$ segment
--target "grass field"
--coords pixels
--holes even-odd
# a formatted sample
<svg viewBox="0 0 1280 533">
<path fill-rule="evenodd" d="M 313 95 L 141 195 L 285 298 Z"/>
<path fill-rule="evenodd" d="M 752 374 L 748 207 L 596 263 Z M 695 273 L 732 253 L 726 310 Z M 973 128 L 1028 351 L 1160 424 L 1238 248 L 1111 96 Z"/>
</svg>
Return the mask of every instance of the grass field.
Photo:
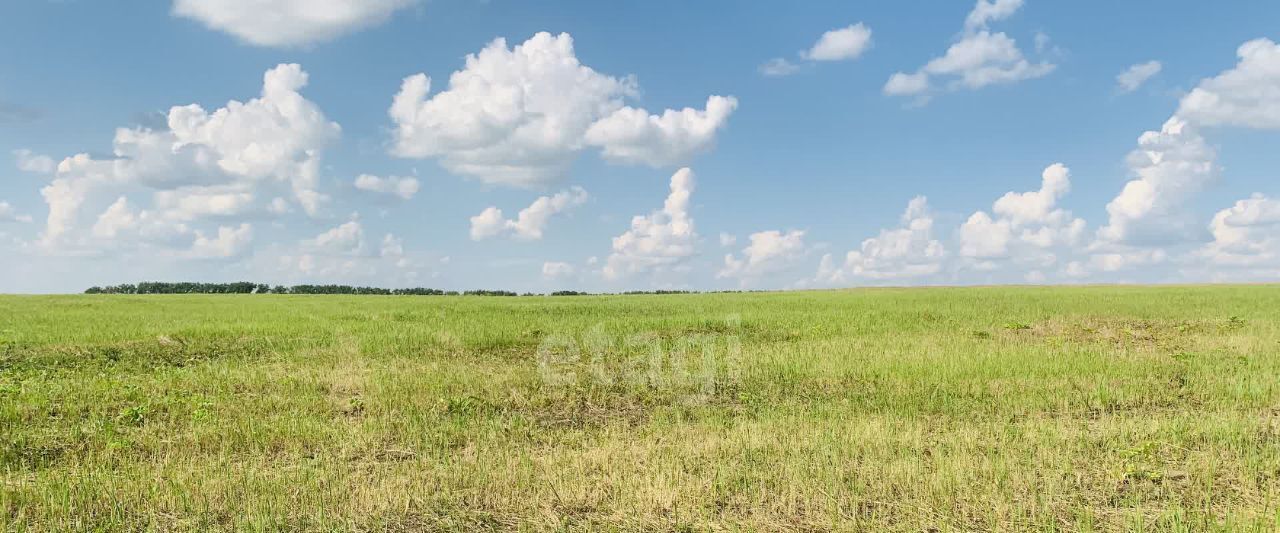
<svg viewBox="0 0 1280 533">
<path fill-rule="evenodd" d="M 570 297 L 99 296 L 0 296 L 0 530 L 802 530 L 1271 531 L 1280 528 L 1280 286 L 889 289 L 761 294 Z"/>
</svg>

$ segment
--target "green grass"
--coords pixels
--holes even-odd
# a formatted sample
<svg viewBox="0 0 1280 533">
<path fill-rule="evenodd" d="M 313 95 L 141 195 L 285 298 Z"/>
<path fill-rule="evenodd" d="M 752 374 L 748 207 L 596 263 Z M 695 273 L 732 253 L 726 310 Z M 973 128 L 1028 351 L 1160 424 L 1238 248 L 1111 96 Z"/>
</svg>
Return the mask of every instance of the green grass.
<svg viewBox="0 0 1280 533">
<path fill-rule="evenodd" d="M 1280 286 L 893 289 L 761 294 L 570 297 L 107 296 L 0 297 L 0 530 L 795 530 L 1272 531 L 1280 526 Z"/>
</svg>

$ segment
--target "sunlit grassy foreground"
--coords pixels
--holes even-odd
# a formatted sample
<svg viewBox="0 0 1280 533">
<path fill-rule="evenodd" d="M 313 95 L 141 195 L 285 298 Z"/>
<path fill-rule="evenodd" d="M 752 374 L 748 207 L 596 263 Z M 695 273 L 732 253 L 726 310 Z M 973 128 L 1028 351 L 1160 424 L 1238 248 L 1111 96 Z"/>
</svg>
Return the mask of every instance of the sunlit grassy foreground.
<svg viewBox="0 0 1280 533">
<path fill-rule="evenodd" d="M 81 296 L 0 298 L 0 530 L 136 529 L 219 530 L 736 529 L 759 530 L 1275 530 L 1280 517 L 1280 286 L 913 289 L 751 294 L 595 297 Z"/>
</svg>

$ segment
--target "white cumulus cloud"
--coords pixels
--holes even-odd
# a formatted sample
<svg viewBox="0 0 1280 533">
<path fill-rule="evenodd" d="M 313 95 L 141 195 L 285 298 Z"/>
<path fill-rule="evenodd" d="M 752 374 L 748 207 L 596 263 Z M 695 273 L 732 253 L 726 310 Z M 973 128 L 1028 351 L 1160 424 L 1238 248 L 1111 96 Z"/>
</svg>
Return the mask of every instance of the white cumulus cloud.
<svg viewBox="0 0 1280 533">
<path fill-rule="evenodd" d="M 901 72 L 892 74 L 883 89 L 884 94 L 893 96 L 902 95 L 914 95 L 923 93 L 929 90 L 930 86 L 930 79 L 928 73 L 922 71 L 910 74 Z"/>
<path fill-rule="evenodd" d="M 854 60 L 864 54 L 872 45 L 872 30 L 863 23 L 859 22 L 846 27 L 834 29 L 824 32 L 812 46 L 796 53 L 800 60 L 810 62 L 825 62 Z M 779 57 L 771 59 L 760 65 L 757 69 L 760 74 L 767 77 L 779 77 L 788 76 L 801 70 L 801 65 L 786 58 Z"/>
<path fill-rule="evenodd" d="M 191 221 L 215 217 L 232 217 L 248 214 L 253 208 L 256 199 L 253 193 L 243 189 L 234 187 L 186 187 L 179 189 L 158 191 L 153 194 L 154 209 L 158 211 L 160 215 L 173 220 Z"/>
<path fill-rule="evenodd" d="M 1176 115 L 1186 120 L 1205 126 L 1236 126 L 1266 129 L 1280 129 L 1280 45 L 1268 39 L 1249 40 L 1236 50 L 1239 61 L 1235 67 L 1216 76 L 1201 81 L 1196 88 L 1182 98 Z"/>
<path fill-rule="evenodd" d="M 0 201 L 0 222 L 19 222 L 28 223 L 33 221 L 31 216 L 18 213 L 14 207 L 6 201 Z"/>
<path fill-rule="evenodd" d="M 327 120 L 318 107 L 300 94 L 309 77 L 298 65 L 279 65 L 264 74 L 261 96 L 246 102 L 233 101 L 209 113 L 199 105 L 175 106 L 167 113 L 167 129 L 121 128 L 115 131 L 112 158 L 97 158 L 84 153 L 68 157 L 57 164 L 51 182 L 40 191 L 50 209 L 41 242 L 47 249 L 84 247 L 119 248 L 121 243 L 108 246 L 99 233 L 89 240 L 83 224 L 85 212 L 103 208 L 108 203 L 117 210 L 112 216 L 124 216 L 124 208 L 140 221 L 145 220 L 146 233 L 165 237 L 151 242 L 167 242 L 179 235 L 193 240 L 197 235 L 186 225 L 209 218 L 222 218 L 288 211 L 288 201 L 280 197 L 287 194 L 310 215 L 317 215 L 327 196 L 318 191 L 321 150 L 340 135 L 340 126 Z M 129 191 L 151 191 L 152 205 L 119 204 L 121 195 Z M 116 231 L 113 235 L 141 235 Z M 227 231 L 239 231 L 236 225 Z"/>
<path fill-rule="evenodd" d="M 870 47 L 872 40 L 872 32 L 863 22 L 825 32 L 811 48 L 800 55 L 806 59 L 814 61 L 838 61 L 855 59 L 861 55 Z"/>
<path fill-rule="evenodd" d="M 553 216 L 585 203 L 589 197 L 588 193 L 580 187 L 574 187 L 554 195 L 539 197 L 528 207 L 520 211 L 514 220 L 505 219 L 503 213 L 498 207 L 489 207 L 470 219 L 471 223 L 470 235 L 472 240 L 482 240 L 507 234 L 522 240 L 537 240 L 542 238 L 545 228 Z"/>
<path fill-rule="evenodd" d="M 1116 271 L 1163 262 L 1171 258 L 1170 248 L 1213 240 L 1190 253 L 1188 257 L 1176 257 L 1188 272 L 1202 270 L 1218 276 L 1226 273 L 1212 270 L 1228 263 L 1266 262 L 1269 240 L 1259 238 L 1258 232 L 1271 231 L 1265 223 L 1256 231 L 1252 223 L 1236 223 L 1247 218 L 1243 213 L 1265 211 L 1270 202 L 1266 197 L 1253 197 L 1217 214 L 1207 231 L 1192 218 L 1188 204 L 1222 173 L 1215 150 L 1200 132 L 1213 126 L 1270 129 L 1280 128 L 1280 46 L 1268 39 L 1254 39 L 1237 48 L 1238 63 L 1233 67 L 1203 81 L 1181 99 L 1176 113 L 1159 130 L 1142 133 L 1136 149 L 1128 156 L 1128 166 L 1133 177 L 1107 206 L 1109 221 L 1097 233 L 1088 265 L 1095 270 Z"/>
<path fill-rule="evenodd" d="M 945 80 L 947 90 L 966 89 L 979 89 L 990 85 L 1005 84 L 1046 76 L 1057 67 L 1046 61 L 1033 62 L 1028 60 L 1013 38 L 1002 32 L 992 32 L 987 27 L 989 23 L 1007 18 L 1022 6 L 1021 0 L 979 0 L 966 19 L 965 30 L 941 57 L 934 58 L 913 73 L 897 72 L 890 76 L 882 90 L 886 95 L 927 97 L 934 88 L 934 78 Z"/>
<path fill-rule="evenodd" d="M 1116 77 L 1117 82 L 1120 92 L 1125 93 L 1133 92 L 1143 85 L 1149 79 L 1159 73 L 1162 69 L 1162 62 L 1154 60 L 1133 65 L 1129 67 L 1123 72 Z"/>
<path fill-rule="evenodd" d="M 979 0 L 965 19 L 965 31 L 974 31 L 986 28 L 990 22 L 1002 20 L 1011 16 L 1023 6 L 1023 0 Z"/>
<path fill-rule="evenodd" d="M 35 153 L 28 149 L 17 149 L 12 152 L 18 169 L 24 172 L 46 175 L 53 173 L 56 168 L 56 162 L 49 156 Z"/>
<path fill-rule="evenodd" d="M 791 75 L 799 71 L 801 67 L 798 65 L 784 58 L 772 58 L 759 66 L 757 70 L 762 75 L 768 77 L 782 77 Z"/>
<path fill-rule="evenodd" d="M 218 228 L 216 234 L 208 237 L 198 231 L 189 253 L 192 258 L 217 258 L 222 259 L 234 257 L 244 254 L 252 241 L 253 235 L 251 225 L 247 223 L 242 223 L 236 227 L 222 226 Z"/>
<path fill-rule="evenodd" d="M 1148 131 L 1139 136 L 1138 147 L 1128 155 L 1128 165 L 1133 178 L 1107 206 L 1110 222 L 1098 230 L 1098 239 L 1104 243 L 1125 244 L 1163 243 L 1187 240 L 1193 234 L 1188 232 L 1190 221 L 1184 208 L 1185 202 L 1219 175 L 1215 152 L 1191 124 L 1176 116 L 1167 121 L 1159 131 Z"/>
<path fill-rule="evenodd" d="M 1055 266 L 1063 255 L 1070 257 L 1083 236 L 1086 224 L 1083 219 L 1076 218 L 1067 210 L 1061 208 L 1056 204 L 1070 191 L 1070 173 L 1068 168 L 1059 162 L 1043 169 L 1040 190 L 1024 192 L 1008 192 L 993 203 L 992 214 L 982 211 L 975 212 L 959 229 L 960 255 L 968 260 L 967 267 L 979 270 L 992 270 L 1011 265 L 1021 268 L 1024 274 L 1037 282 L 1043 281 L 1047 278 L 1042 270 Z"/>
<path fill-rule="evenodd" d="M 1219 269 L 1246 269 L 1246 277 L 1258 278 L 1273 277 L 1280 273 L 1280 200 L 1272 199 L 1261 193 L 1256 193 L 1246 199 L 1237 201 L 1234 205 L 1215 214 L 1209 226 L 1214 239 L 1198 251 L 1197 255 L 1207 261 L 1211 267 Z M 1248 270 L 1255 273 L 1251 276 L 1247 275 Z"/>
<path fill-rule="evenodd" d="M 612 240 L 612 253 L 607 257 L 602 273 L 606 279 L 614 280 L 632 275 L 672 270 L 694 255 L 697 236 L 694 227 L 694 222 L 689 213 L 689 202 L 695 186 L 694 172 L 687 168 L 681 168 L 671 177 L 669 194 L 662 209 L 645 216 L 635 216 L 631 222 L 630 229 Z"/>
<path fill-rule="evenodd" d="M 330 40 L 355 31 L 385 22 L 397 11 L 416 4 L 417 0 L 174 0 L 173 15 L 197 21 L 212 29 L 228 33 L 251 45 L 274 47 L 306 45 Z"/>
<path fill-rule="evenodd" d="M 539 33 L 510 49 L 504 39 L 496 39 L 478 53 L 467 56 L 464 68 L 450 75 L 447 89 L 431 95 L 432 80 L 422 73 L 406 78 L 388 113 L 396 125 L 393 154 L 409 158 L 437 158 L 448 171 L 492 184 L 527 187 L 544 185 L 562 178 L 578 155 L 590 146 L 600 148 L 608 159 L 620 162 L 663 166 L 679 164 L 708 147 L 738 103 L 733 97 L 711 96 L 705 109 L 668 110 L 655 115 L 625 104 L 640 95 L 635 79 L 604 75 L 578 62 L 570 34 Z"/>
<path fill-rule="evenodd" d="M 738 278 L 744 286 L 764 277 L 782 272 L 794 267 L 808 255 L 809 250 L 804 240 L 805 232 L 798 230 L 784 232 L 776 230 L 755 233 L 749 236 L 749 244 L 743 248 L 740 258 L 732 254 L 725 254 L 723 267 L 717 274 L 717 278 Z"/>
<path fill-rule="evenodd" d="M 365 235 L 363 225 L 357 220 L 351 220 L 328 230 L 311 239 L 303 241 L 304 248 L 334 255 L 356 255 L 365 251 Z"/>
<path fill-rule="evenodd" d="M 98 216 L 91 230 L 93 237 L 100 242 L 122 244 L 137 244 L 147 246 L 158 246 L 163 250 L 170 248 L 180 248 L 191 242 L 197 233 L 184 222 L 167 219 L 157 212 L 145 210 L 135 209 L 125 196 L 120 196 Z"/>
<path fill-rule="evenodd" d="M 404 200 L 409 200 L 419 191 L 420 187 L 419 181 L 412 177 L 405 177 L 389 176 L 384 178 L 368 174 L 361 174 L 355 180 L 353 184 L 359 190 L 398 197 Z"/>
<path fill-rule="evenodd" d="M 562 262 L 544 262 L 542 269 L 542 274 L 545 279 L 552 280 L 570 278 L 576 274 L 577 269 L 568 263 Z"/>
<path fill-rule="evenodd" d="M 837 263 L 831 254 L 823 255 L 816 281 L 825 284 L 840 284 L 863 281 L 880 282 L 921 278 L 937 274 L 941 271 L 946 254 L 943 244 L 933 236 L 934 221 L 925 197 L 921 196 L 912 199 L 901 217 L 901 224 L 899 228 L 882 230 L 878 236 L 864 240 L 859 248 L 848 252 L 842 263 Z"/>
<path fill-rule="evenodd" d="M 707 150 L 712 144 L 716 134 L 725 124 L 739 103 L 734 97 L 711 96 L 707 101 L 704 109 L 685 108 L 681 110 L 666 110 L 661 116 L 649 114 L 640 108 L 624 107 L 594 123 L 586 132 L 585 140 L 587 144 L 601 148 L 604 158 L 613 162 L 664 167 L 685 163 L 698 153 Z"/>
<path fill-rule="evenodd" d="M 132 210 L 126 197 L 121 196 L 104 211 L 99 216 L 92 230 L 93 234 L 98 237 L 109 238 L 114 238 L 124 232 L 136 228 L 139 223 L 139 215 Z"/>
</svg>

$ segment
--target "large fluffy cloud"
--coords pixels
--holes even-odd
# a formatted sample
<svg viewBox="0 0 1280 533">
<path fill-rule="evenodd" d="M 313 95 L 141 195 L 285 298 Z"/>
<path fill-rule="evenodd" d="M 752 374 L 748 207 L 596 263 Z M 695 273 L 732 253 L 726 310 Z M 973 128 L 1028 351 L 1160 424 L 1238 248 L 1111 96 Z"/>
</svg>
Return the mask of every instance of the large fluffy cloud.
<svg viewBox="0 0 1280 533">
<path fill-rule="evenodd" d="M 975 212 L 959 229 L 960 255 L 966 259 L 968 267 L 980 270 L 992 270 L 1011 264 L 1022 269 L 1024 275 L 1037 282 L 1044 279 L 1043 269 L 1055 266 L 1064 252 L 1068 254 L 1079 244 L 1085 228 L 1084 220 L 1073 217 L 1069 211 L 1058 207 L 1058 203 L 1070 189 L 1070 173 L 1068 168 L 1059 162 L 1043 170 L 1040 190 L 1025 192 L 1008 192 L 993 203 L 992 214 L 982 211 Z"/>
<path fill-rule="evenodd" d="M 665 271 L 677 268 L 686 260 L 694 255 L 697 236 L 694 229 L 694 223 L 689 213 L 689 203 L 695 185 L 694 174 L 689 168 L 682 168 L 671 177 L 669 194 L 662 209 L 645 216 L 636 216 L 632 219 L 630 229 L 613 239 L 612 251 L 603 268 L 603 274 L 606 279 L 614 280 L 632 275 Z"/>
<path fill-rule="evenodd" d="M 99 241 L 122 241 L 164 245 L 180 246 L 194 237 L 195 233 L 185 222 L 168 220 L 157 212 L 136 209 L 125 196 L 120 196 L 98 216 L 91 229 L 92 236 Z"/>
<path fill-rule="evenodd" d="M 185 222 L 168 219 L 163 212 L 134 209 L 126 197 L 121 196 L 99 215 L 92 227 L 91 234 L 96 241 L 155 247 L 167 256 L 178 258 L 207 259 L 226 259 L 240 257 L 246 253 L 253 239 L 252 224 L 242 223 L 235 226 L 216 226 L 208 236 L 203 230 L 190 228 Z"/>
<path fill-rule="evenodd" d="M 1015 40 L 1002 32 L 991 32 L 987 27 L 989 23 L 1009 18 L 1022 4 L 1022 0 L 979 0 L 966 19 L 964 31 L 942 56 L 932 59 L 914 73 L 898 72 L 892 75 L 883 88 L 884 94 L 925 96 L 934 89 L 935 78 L 946 80 L 946 89 L 978 89 L 989 85 L 1004 84 L 1045 76 L 1055 69 L 1055 65 L 1046 61 L 1034 62 L 1027 59 Z"/>
<path fill-rule="evenodd" d="M 738 104 L 734 97 L 711 96 L 707 101 L 704 109 L 685 108 L 681 110 L 666 110 L 661 116 L 649 114 L 642 109 L 624 107 L 594 123 L 586 132 L 585 140 L 587 144 L 601 148 L 603 156 L 610 161 L 632 164 L 644 164 L 657 167 L 673 166 L 688 161 L 695 155 L 711 146 L 717 133 L 726 123 Z"/>
<path fill-rule="evenodd" d="M 297 46 L 326 41 L 354 31 L 386 21 L 397 11 L 416 4 L 417 0 L 174 0 L 173 11 L 175 15 L 198 21 L 210 28 L 231 34 L 248 43 L 260 46 Z"/>
<path fill-rule="evenodd" d="M 262 95 L 247 102 L 232 101 L 211 113 L 196 104 L 171 108 L 167 116 L 167 129 L 121 128 L 115 132 L 112 158 L 99 158 L 80 153 L 58 162 L 50 183 L 40 191 L 50 209 L 41 242 L 48 248 L 108 248 L 106 239 L 132 236 L 144 243 L 199 246 L 194 256 L 234 256 L 217 252 L 238 248 L 249 241 L 250 230 L 241 225 L 222 225 L 231 218 L 288 211 L 289 198 L 306 212 L 316 216 L 328 197 L 319 191 L 320 153 L 341 132 L 338 125 L 327 120 L 318 107 L 300 94 L 309 77 L 298 65 L 281 65 L 264 73 Z M 104 207 L 92 228 L 116 228 L 110 231 L 89 231 L 89 214 Z M 126 196 L 150 193 L 150 206 L 129 201 Z M 196 224 L 206 220 L 217 222 L 206 236 Z M 118 241 L 109 248 L 120 249 Z"/>
<path fill-rule="evenodd" d="M 585 203 L 589 197 L 586 191 L 580 187 L 574 187 L 554 195 L 539 197 L 528 207 L 520 211 L 514 220 L 506 219 L 498 207 L 488 207 L 478 215 L 471 217 L 470 236 L 472 240 L 479 240 L 506 235 L 510 235 L 521 240 L 537 240 L 542 238 L 544 230 L 553 216 Z"/>
<path fill-rule="evenodd" d="M 1243 43 L 1237 50 L 1238 62 L 1234 67 L 1201 82 L 1181 99 L 1176 113 L 1164 123 L 1160 131 L 1148 131 L 1140 136 L 1137 148 L 1129 155 L 1128 164 L 1133 178 L 1107 206 L 1110 221 L 1099 230 L 1088 264 L 1100 270 L 1113 271 L 1164 261 L 1169 258 L 1168 247 L 1202 242 L 1209 237 L 1198 222 L 1190 217 L 1188 202 L 1220 175 L 1216 152 L 1200 133 L 1204 128 L 1226 126 L 1272 129 L 1280 128 L 1280 46 L 1266 38 Z M 1192 254 L 1191 262 L 1209 259 L 1211 265 L 1234 261 L 1252 255 L 1255 260 L 1265 260 L 1267 254 L 1256 251 L 1268 249 L 1271 241 L 1264 238 L 1266 230 L 1252 231 L 1230 220 L 1241 220 L 1242 215 L 1231 215 L 1233 210 L 1260 210 L 1268 201 L 1254 197 L 1219 213 L 1210 227 L 1214 242 Z M 1255 250 L 1254 254 L 1240 254 L 1245 249 Z"/>
<path fill-rule="evenodd" d="M 562 177 L 579 154 L 588 147 L 599 147 L 608 158 L 619 162 L 666 166 L 679 164 L 708 147 L 738 103 L 731 97 L 711 96 L 705 109 L 668 110 L 658 116 L 626 105 L 627 100 L 639 96 L 636 80 L 604 75 L 578 62 L 570 34 L 539 33 L 510 49 L 504 39 L 496 39 L 477 54 L 467 56 L 465 67 L 450 76 L 447 89 L 431 95 L 432 80 L 422 73 L 406 78 L 388 113 L 396 125 L 393 154 L 410 158 L 437 158 L 447 170 L 488 183 L 519 186 L 543 185 Z"/>
<path fill-rule="evenodd" d="M 737 257 L 732 254 L 725 255 L 723 268 L 716 275 L 720 278 L 736 278 L 745 286 L 765 276 L 772 275 L 785 271 L 795 266 L 808 255 L 809 249 L 804 240 L 805 232 L 798 230 L 784 232 L 776 230 L 755 233 L 749 236 L 749 244 L 743 248 L 741 257 Z"/>
<path fill-rule="evenodd" d="M 1236 50 L 1239 61 L 1235 67 L 1214 77 L 1203 80 L 1189 93 L 1182 98 L 1176 115 L 1199 125 L 1212 126 L 1223 125 L 1270 129 L 1280 129 L 1280 45 L 1268 39 L 1249 40 Z"/>
<path fill-rule="evenodd" d="M 912 199 L 901 217 L 901 227 L 889 230 L 882 230 L 878 236 L 864 240 L 859 249 L 847 252 L 843 262 L 839 263 L 829 254 L 823 256 L 816 281 L 825 284 L 843 284 L 857 282 L 880 282 L 915 279 L 934 275 L 941 272 L 946 252 L 942 243 L 933 236 L 934 219 L 928 207 L 927 199 L 923 196 Z"/>
<path fill-rule="evenodd" d="M 1159 131 L 1147 131 L 1140 136 L 1137 149 L 1129 154 L 1128 165 L 1133 178 L 1107 206 L 1110 222 L 1098 231 L 1099 240 L 1108 243 L 1140 244 L 1145 243 L 1164 243 L 1187 239 L 1191 223 L 1184 208 L 1184 202 L 1219 175 L 1215 152 L 1193 126 L 1181 118 L 1175 116 L 1167 121 Z"/>
<path fill-rule="evenodd" d="M 1264 279 L 1273 279 L 1280 274 L 1280 201 L 1255 192 L 1250 198 L 1238 201 L 1234 205 L 1215 214 L 1209 226 L 1214 240 L 1197 251 L 1196 255 L 1207 262 L 1210 269 L 1235 271 L 1247 278 Z"/>
<path fill-rule="evenodd" d="M 1127 164 L 1133 178 L 1125 184 L 1120 193 L 1107 204 L 1108 223 L 1098 229 L 1095 240 L 1088 247 L 1090 257 L 1070 263 L 1067 268 L 1079 278 L 1095 272 L 1120 272 L 1166 262 L 1170 257 L 1169 248 L 1196 241 L 1205 233 L 1187 208 L 1187 202 L 1220 175 L 1215 149 L 1210 147 L 1194 126 L 1176 115 L 1163 125 L 1160 131 L 1147 131 L 1140 136 L 1137 148 L 1129 154 Z"/>
</svg>

